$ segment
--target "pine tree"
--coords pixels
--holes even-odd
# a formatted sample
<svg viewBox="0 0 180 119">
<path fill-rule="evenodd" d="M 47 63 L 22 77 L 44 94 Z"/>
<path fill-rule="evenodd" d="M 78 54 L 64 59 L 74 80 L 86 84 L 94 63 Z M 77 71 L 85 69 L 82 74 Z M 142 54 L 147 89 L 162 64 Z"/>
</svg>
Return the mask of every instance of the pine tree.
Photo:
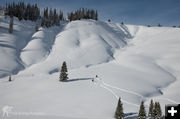
<svg viewBox="0 0 180 119">
<path fill-rule="evenodd" d="M 36 33 L 39 29 L 38 24 L 36 24 L 35 27 L 35 28 Z"/>
<path fill-rule="evenodd" d="M 68 73 L 67 69 L 66 62 L 64 61 L 61 68 L 60 77 L 60 81 L 67 81 L 68 77 L 67 71 Z"/>
<path fill-rule="evenodd" d="M 97 9 L 95 15 L 95 20 L 98 20 L 98 14 Z"/>
<path fill-rule="evenodd" d="M 13 31 L 13 16 L 10 17 L 9 29 L 9 33 L 12 33 Z"/>
<path fill-rule="evenodd" d="M 49 17 L 49 26 L 53 26 L 54 25 L 53 22 L 53 12 L 52 8 L 50 8 Z"/>
<path fill-rule="evenodd" d="M 158 119 L 161 119 L 162 117 L 162 112 L 161 107 L 159 101 L 158 104 Z"/>
<path fill-rule="evenodd" d="M 123 105 L 121 101 L 121 98 L 119 98 L 118 103 L 114 117 L 117 119 L 122 119 L 124 115 L 123 110 Z"/>
<path fill-rule="evenodd" d="M 140 107 L 138 117 L 138 119 L 146 119 L 146 113 L 144 105 L 144 102 L 142 100 Z"/>
<path fill-rule="evenodd" d="M 159 111 L 158 116 L 160 119 L 162 118 L 162 112 L 161 107 L 159 101 L 158 103 L 158 109 L 159 110 L 158 113 Z"/>
<path fill-rule="evenodd" d="M 64 20 L 63 13 L 60 9 L 59 16 L 59 20 Z"/>
<path fill-rule="evenodd" d="M 159 24 L 158 23 L 158 27 L 161 27 L 163 25 Z"/>
<path fill-rule="evenodd" d="M 151 100 L 149 108 L 149 112 L 148 115 L 149 119 L 154 119 L 154 105 L 153 100 Z"/>
<path fill-rule="evenodd" d="M 83 9 L 79 9 L 74 12 L 72 12 L 68 13 L 68 19 L 71 21 L 85 19 L 89 19 L 98 20 L 98 14 L 96 9 L 96 11 L 93 9 L 87 9 L 81 8 Z"/>
<path fill-rule="evenodd" d="M 155 119 L 161 119 L 162 117 L 162 112 L 161 107 L 159 102 L 155 102 L 154 111 L 154 115 Z"/>
<path fill-rule="evenodd" d="M 22 14 L 23 16 L 22 11 L 20 8 L 19 10 L 18 13 L 19 11 L 18 18 L 20 22 L 23 18 Z"/>
<path fill-rule="evenodd" d="M 9 82 L 13 81 L 12 80 L 10 75 L 9 78 Z"/>
<path fill-rule="evenodd" d="M 28 3 L 27 5 L 23 2 L 16 3 L 14 2 L 11 4 L 7 4 L 6 7 L 6 15 L 17 17 L 18 17 L 19 20 L 25 19 L 26 20 L 36 21 L 40 16 L 40 10 L 37 5 L 38 4 L 32 5 Z"/>
</svg>

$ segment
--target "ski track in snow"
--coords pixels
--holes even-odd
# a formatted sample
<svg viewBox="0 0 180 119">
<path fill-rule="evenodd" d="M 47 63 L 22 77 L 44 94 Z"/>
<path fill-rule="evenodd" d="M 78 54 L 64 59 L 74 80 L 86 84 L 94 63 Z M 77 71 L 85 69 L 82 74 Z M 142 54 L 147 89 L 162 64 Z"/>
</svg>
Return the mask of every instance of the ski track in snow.
<svg viewBox="0 0 180 119">
<path fill-rule="evenodd" d="M 102 82 L 98 81 L 100 82 L 99 86 L 102 88 L 106 89 L 108 91 L 113 94 L 113 95 L 118 101 L 119 97 L 112 89 L 111 89 L 106 86 L 109 84 L 105 85 L 107 84 L 103 82 L 102 79 L 101 80 Z M 122 101 L 123 102 L 127 104 L 135 106 L 139 108 L 139 105 L 129 102 L 123 99 L 121 99 Z M 113 87 L 113 86 L 112 85 L 112 87 Z"/>
<path fill-rule="evenodd" d="M 113 94 L 118 101 L 119 97 L 119 96 L 109 88 L 101 84 L 100 83 L 100 87 L 101 87 L 107 90 Z M 132 105 L 138 107 L 139 107 L 139 105 L 132 103 L 129 102 L 125 100 L 121 99 L 122 101 L 123 102 L 127 104 Z"/>
<path fill-rule="evenodd" d="M 119 96 L 115 93 L 112 89 L 120 90 L 120 91 L 125 92 L 129 94 L 130 94 L 140 97 L 142 101 L 148 100 L 144 97 L 144 96 L 136 92 L 120 88 L 106 83 L 100 78 L 100 81 L 98 81 L 100 87 L 105 89 L 111 93 L 112 93 L 114 97 L 118 100 L 119 98 Z M 179 104 L 179 102 L 177 102 L 171 99 L 167 98 L 163 98 L 153 97 L 155 98 L 151 97 L 149 98 L 153 99 L 164 100 L 175 104 Z M 127 104 L 135 106 L 139 108 L 139 105 L 138 105 L 134 103 L 129 102 L 123 99 L 121 99 L 122 101 L 123 102 Z M 149 106 L 145 104 L 146 108 L 147 107 Z M 96 83 L 95 83 L 96 85 L 98 84 Z M 113 88 L 111 89 L 109 88 Z"/>
<path fill-rule="evenodd" d="M 127 93 L 135 95 L 142 98 L 144 101 L 144 96 L 142 96 L 142 95 L 137 93 L 133 91 L 131 91 L 124 89 L 113 86 L 108 84 L 104 82 L 102 82 L 103 84 L 114 89 L 116 89 Z"/>
</svg>

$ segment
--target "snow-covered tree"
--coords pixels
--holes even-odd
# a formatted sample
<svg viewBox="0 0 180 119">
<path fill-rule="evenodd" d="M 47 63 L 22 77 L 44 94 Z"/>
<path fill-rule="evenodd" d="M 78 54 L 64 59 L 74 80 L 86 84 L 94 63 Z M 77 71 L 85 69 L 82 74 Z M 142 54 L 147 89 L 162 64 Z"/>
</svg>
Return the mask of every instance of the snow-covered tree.
<svg viewBox="0 0 180 119">
<path fill-rule="evenodd" d="M 67 72 L 67 66 L 65 61 L 64 61 L 61 68 L 60 77 L 60 81 L 67 81 L 68 77 L 68 72 L 67 74 L 68 70 Z"/>
<path fill-rule="evenodd" d="M 144 105 L 144 102 L 142 100 L 140 107 L 138 117 L 138 119 L 146 119 L 146 113 Z"/>
<path fill-rule="evenodd" d="M 124 115 L 123 110 L 123 105 L 121 101 L 121 98 L 119 98 L 117 107 L 115 113 L 114 117 L 117 119 L 122 119 Z"/>
</svg>

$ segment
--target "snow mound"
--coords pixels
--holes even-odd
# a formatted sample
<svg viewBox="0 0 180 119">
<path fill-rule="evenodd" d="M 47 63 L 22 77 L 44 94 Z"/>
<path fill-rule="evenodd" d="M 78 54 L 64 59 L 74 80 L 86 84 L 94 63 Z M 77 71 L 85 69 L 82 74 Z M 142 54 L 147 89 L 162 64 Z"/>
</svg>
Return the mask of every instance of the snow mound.
<svg viewBox="0 0 180 119">
<path fill-rule="evenodd" d="M 22 51 L 21 56 L 20 56 L 22 61 L 27 65 L 25 66 L 31 66 L 29 65 L 35 64 L 43 59 L 45 59 L 48 54 L 50 53 L 53 43 L 54 45 L 54 40 L 56 36 L 56 35 L 60 28 L 54 27 L 52 28 L 46 29 L 42 29 L 42 28 L 37 32 L 34 34 L 33 35 L 31 40 Z"/>
<path fill-rule="evenodd" d="M 69 68 L 76 68 L 84 66 L 88 67 L 92 65 L 104 63 L 109 62 L 109 61 L 114 59 L 114 52 L 118 49 L 124 47 L 126 44 L 126 40 L 132 36 L 124 31 L 125 28 L 115 25 L 114 26 L 109 23 L 93 21 L 94 20 L 82 20 L 80 21 L 74 21 L 67 24 L 59 34 L 57 34 L 53 47 L 51 52 L 45 61 L 48 67 L 50 66 L 47 64 L 50 64 L 51 70 L 59 68 L 63 61 L 68 61 L 66 62 L 70 63 Z M 43 68 L 46 69 L 48 68 Z"/>
</svg>

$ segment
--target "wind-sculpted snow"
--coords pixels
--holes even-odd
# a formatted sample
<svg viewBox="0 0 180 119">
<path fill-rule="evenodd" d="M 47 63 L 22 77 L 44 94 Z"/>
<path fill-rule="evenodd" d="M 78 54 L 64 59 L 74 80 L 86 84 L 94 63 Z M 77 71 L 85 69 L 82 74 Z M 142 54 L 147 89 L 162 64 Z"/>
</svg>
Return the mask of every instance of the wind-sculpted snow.
<svg viewBox="0 0 180 119">
<path fill-rule="evenodd" d="M 22 61 L 28 66 L 32 65 L 37 63 L 43 59 L 45 59 L 49 54 L 54 43 L 55 37 L 56 39 L 56 35 L 60 30 L 61 29 L 63 28 L 61 27 L 52 27 L 54 28 L 45 29 L 41 29 L 32 36 L 32 39 L 22 51 L 21 56 Z"/>
<path fill-rule="evenodd" d="M 12 34 L 9 34 L 8 30 L 9 28 L 9 18 L 6 19 L 5 20 L 3 16 L 0 16 L 0 54 L 0 77 L 3 77 L 9 75 L 18 73 L 20 69 L 21 70 L 24 69 L 24 65 L 21 60 L 20 57 L 21 50 L 23 49 L 30 40 L 32 35 L 34 32 L 34 23 L 27 21 L 28 22 L 21 21 L 23 22 L 18 22 L 17 18 L 14 18 L 14 29 Z"/>
<path fill-rule="evenodd" d="M 35 34 L 33 23 L 26 21 L 19 22 L 15 19 L 15 31 L 12 35 L 8 33 L 8 24 L 5 19 L 0 25 L 0 56 L 0 65 L 1 77 L 7 75 L 15 70 L 20 73 L 12 76 L 12 82 L 8 82 L 8 77 L 1 78 L 0 83 L 0 109 L 7 105 L 14 107 L 12 111 L 33 112 L 41 112 L 48 116 L 43 117 L 48 118 L 87 119 L 113 119 L 119 96 L 121 97 L 123 104 L 126 119 L 136 119 L 141 101 L 145 101 L 145 106 L 148 112 L 148 105 L 150 100 L 153 99 L 160 102 L 162 106 L 162 111 L 164 111 L 164 105 L 171 103 L 180 103 L 180 94 L 178 90 L 180 85 L 180 32 L 180 28 L 160 27 L 150 27 L 127 25 L 123 25 L 119 23 L 111 23 L 99 21 L 87 20 L 82 20 L 70 22 L 66 22 L 60 27 L 54 27 L 47 29 L 41 28 Z M 69 82 L 59 82 L 59 72 L 63 61 L 67 61 Z M 102 80 L 92 81 L 96 75 Z M 10 116 L 15 119 L 17 116 Z M 30 119 L 35 117 L 28 116 Z M 19 71 L 24 68 L 25 70 Z"/>
<path fill-rule="evenodd" d="M 52 51 L 48 57 L 46 62 L 49 64 L 53 62 L 52 66 L 54 66 L 54 68 L 59 68 L 56 66 L 59 66 L 64 60 L 71 63 L 70 68 L 77 68 L 83 66 L 89 66 L 93 65 L 107 62 L 114 59 L 114 54 L 115 50 L 126 45 L 126 41 L 125 40 L 129 38 L 130 34 L 125 34 L 124 30 L 118 29 L 119 32 L 117 32 L 111 28 L 108 24 L 103 22 L 89 21 L 83 20 L 85 21 L 74 21 L 70 23 L 67 24 L 64 28 L 64 30 L 57 35 Z M 118 37 L 121 36 L 123 37 Z"/>
</svg>

